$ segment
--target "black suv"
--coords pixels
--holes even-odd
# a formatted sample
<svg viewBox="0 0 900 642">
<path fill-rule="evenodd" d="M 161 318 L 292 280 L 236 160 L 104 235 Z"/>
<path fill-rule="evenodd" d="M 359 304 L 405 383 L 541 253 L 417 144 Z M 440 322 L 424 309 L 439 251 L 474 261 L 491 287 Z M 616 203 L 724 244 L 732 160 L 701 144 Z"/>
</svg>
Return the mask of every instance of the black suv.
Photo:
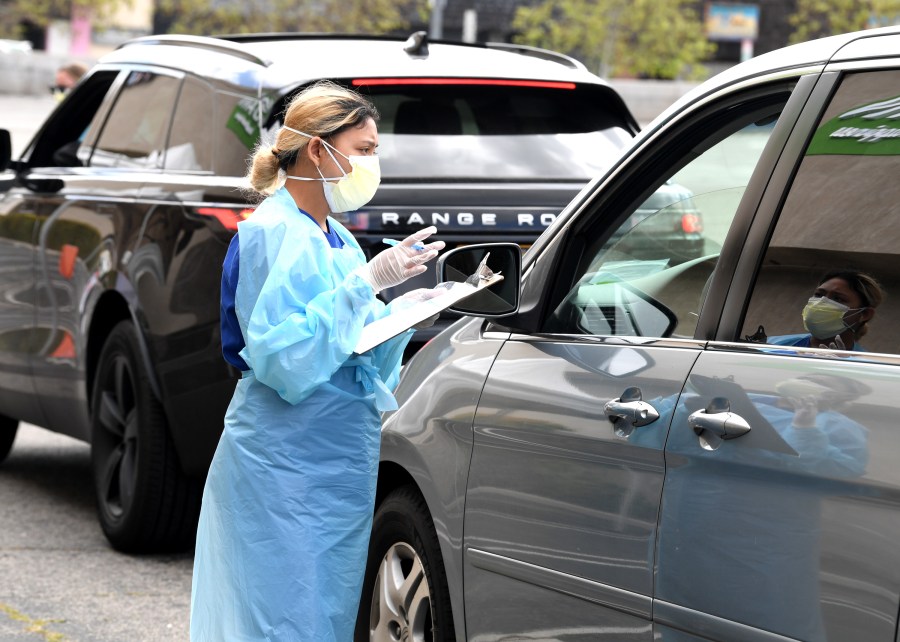
<svg viewBox="0 0 900 642">
<path fill-rule="evenodd" d="M 366 93 L 379 108 L 383 183 L 373 203 L 344 219 L 369 256 L 383 249 L 383 237 L 399 238 L 433 223 L 449 246 L 497 239 L 529 245 L 591 177 L 605 171 L 638 128 L 619 95 L 576 61 L 552 52 L 504 45 L 469 45 L 429 42 L 419 35 L 408 39 L 307 36 L 255 36 L 227 39 L 155 36 L 130 41 L 103 59 L 48 119 L 19 160 L 10 161 L 8 133 L 0 132 L 0 165 L 9 169 L 0 206 L 0 243 L 3 273 L 0 317 L 0 460 L 8 454 L 20 419 L 91 442 L 100 518 L 105 534 L 116 548 L 133 551 L 162 550 L 190 546 L 204 477 L 220 432 L 236 377 L 220 356 L 219 287 L 221 263 L 237 222 L 253 212 L 243 177 L 251 151 L 259 139 L 273 133 L 290 98 L 308 84 L 324 77 Z M 432 274 L 405 287 L 434 284 Z"/>
</svg>

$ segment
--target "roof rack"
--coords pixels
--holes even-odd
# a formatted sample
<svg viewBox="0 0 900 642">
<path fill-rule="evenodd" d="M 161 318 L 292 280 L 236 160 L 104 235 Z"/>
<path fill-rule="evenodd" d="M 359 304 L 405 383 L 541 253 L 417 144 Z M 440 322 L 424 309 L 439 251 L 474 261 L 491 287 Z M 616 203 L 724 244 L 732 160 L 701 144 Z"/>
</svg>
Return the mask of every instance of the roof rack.
<svg viewBox="0 0 900 642">
<path fill-rule="evenodd" d="M 247 43 L 286 40 L 313 40 L 322 39 L 345 40 L 376 40 L 402 42 L 407 38 L 399 36 L 343 33 L 309 32 L 269 32 L 265 33 L 231 34 L 216 35 L 215 38 L 236 43 Z"/>
<path fill-rule="evenodd" d="M 133 39 L 121 44 L 117 49 L 135 45 L 160 45 L 181 46 L 204 49 L 234 56 L 265 67 L 271 66 L 272 62 L 250 53 L 235 43 L 222 38 L 182 35 L 151 35 Z"/>
<path fill-rule="evenodd" d="M 576 59 L 567 55 L 554 51 L 526 45 L 512 43 L 496 42 L 485 42 L 485 46 L 489 48 L 508 51 L 523 55 L 542 59 L 558 63 L 570 68 L 587 71 L 587 69 L 583 63 Z"/>
</svg>

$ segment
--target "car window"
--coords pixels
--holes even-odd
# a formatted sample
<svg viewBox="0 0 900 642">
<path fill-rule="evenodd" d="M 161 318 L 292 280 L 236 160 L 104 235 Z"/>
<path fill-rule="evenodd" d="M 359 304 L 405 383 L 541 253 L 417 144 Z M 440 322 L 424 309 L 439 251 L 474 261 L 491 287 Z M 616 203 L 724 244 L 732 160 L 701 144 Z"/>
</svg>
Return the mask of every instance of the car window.
<svg viewBox="0 0 900 642">
<path fill-rule="evenodd" d="M 391 179 L 426 177 L 430 179 L 541 179 L 585 181 L 607 170 L 633 136 L 630 117 L 621 98 L 608 86 L 568 83 L 517 83 L 486 79 L 480 80 L 409 78 L 339 80 L 372 100 L 379 112 L 379 153 L 383 177 Z M 273 113 L 280 115 L 284 106 L 278 106 Z"/>
<path fill-rule="evenodd" d="M 208 84 L 189 75 L 184 80 L 175 110 L 171 130 L 165 155 L 164 167 L 168 170 L 183 171 L 213 171 L 212 156 L 213 141 L 212 131 L 214 108 L 214 92 Z"/>
<path fill-rule="evenodd" d="M 900 231 L 897 226 L 900 207 L 900 69 L 848 74 L 841 82 L 815 130 L 787 196 L 759 270 L 741 334 L 762 341 L 799 345 L 802 337 L 808 336 L 801 312 L 816 291 L 821 279 L 832 270 L 859 270 L 878 281 L 887 295 L 867 325 L 858 347 L 870 352 L 900 353 L 900 343 L 892 322 L 900 309 Z"/>
<path fill-rule="evenodd" d="M 705 292 L 725 238 L 752 173 L 786 100 L 786 93 L 779 98 L 729 113 L 717 128 L 712 118 L 704 131 L 706 138 L 687 141 L 670 141 L 654 155 L 667 161 L 668 171 L 663 171 L 661 179 L 634 187 L 634 193 L 646 194 L 618 217 L 622 222 L 612 230 L 600 225 L 585 233 L 587 248 L 572 281 L 574 285 L 547 321 L 546 331 L 571 334 L 693 337 Z M 696 128 L 684 137 L 697 136 Z"/>
<path fill-rule="evenodd" d="M 214 165 L 216 174 L 224 176 L 243 176 L 248 172 L 249 159 L 260 135 L 257 110 L 271 108 L 272 98 L 263 98 L 262 107 L 256 98 L 227 92 L 217 92 L 215 116 L 212 126 L 215 148 Z"/>
<path fill-rule="evenodd" d="M 180 83 L 180 79 L 147 71 L 132 71 L 126 80 L 100 135 L 89 161 L 90 166 L 111 167 L 154 168 L 161 167 L 170 122 Z"/>
</svg>

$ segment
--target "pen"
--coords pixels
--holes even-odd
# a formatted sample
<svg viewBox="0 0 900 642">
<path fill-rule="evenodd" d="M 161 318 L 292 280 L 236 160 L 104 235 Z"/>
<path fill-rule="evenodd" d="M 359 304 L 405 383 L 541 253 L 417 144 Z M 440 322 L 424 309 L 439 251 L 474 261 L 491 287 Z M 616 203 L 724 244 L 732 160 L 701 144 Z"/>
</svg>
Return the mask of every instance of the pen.
<svg viewBox="0 0 900 642">
<path fill-rule="evenodd" d="M 396 246 L 401 244 L 401 241 L 393 239 L 387 238 L 383 238 L 382 241 L 384 243 L 391 246 Z M 419 242 L 415 242 L 411 247 L 417 251 L 421 251 L 425 249 L 425 246 Z"/>
</svg>

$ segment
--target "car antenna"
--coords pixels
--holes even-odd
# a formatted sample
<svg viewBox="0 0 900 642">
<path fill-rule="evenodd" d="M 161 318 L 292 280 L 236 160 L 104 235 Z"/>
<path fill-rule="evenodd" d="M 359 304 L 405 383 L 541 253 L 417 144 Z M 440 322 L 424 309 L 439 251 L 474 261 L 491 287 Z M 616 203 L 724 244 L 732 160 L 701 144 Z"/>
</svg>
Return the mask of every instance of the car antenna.
<svg viewBox="0 0 900 642">
<path fill-rule="evenodd" d="M 426 58 L 429 54 L 428 48 L 427 31 L 416 31 L 404 42 L 403 50 L 408 53 L 411 57 L 420 58 Z"/>
</svg>

